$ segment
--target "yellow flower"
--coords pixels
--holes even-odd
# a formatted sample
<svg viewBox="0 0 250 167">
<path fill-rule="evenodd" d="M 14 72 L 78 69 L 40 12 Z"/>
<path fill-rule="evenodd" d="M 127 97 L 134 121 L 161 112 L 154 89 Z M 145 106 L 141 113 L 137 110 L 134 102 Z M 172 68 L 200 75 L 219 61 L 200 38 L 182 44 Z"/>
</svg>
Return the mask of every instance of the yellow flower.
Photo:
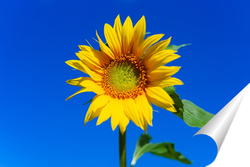
<svg viewBox="0 0 250 167">
<path fill-rule="evenodd" d="M 147 130 L 147 124 L 152 125 L 153 111 L 151 103 L 162 108 L 173 112 L 177 112 L 173 106 L 174 103 L 170 96 L 162 89 L 169 86 L 184 84 L 179 79 L 171 77 L 174 74 L 181 68 L 174 66 L 166 67 L 165 64 L 180 57 L 172 50 L 164 50 L 169 45 L 171 38 L 158 42 L 165 34 L 159 34 L 150 36 L 145 39 L 146 25 L 144 16 L 140 19 L 134 27 L 129 16 L 122 25 L 118 14 L 113 27 L 108 24 L 104 25 L 104 33 L 107 44 L 104 43 L 96 32 L 101 51 L 96 50 L 88 46 L 82 45 L 79 46 L 81 50 L 76 54 L 80 60 L 73 60 L 65 61 L 68 65 L 89 75 L 91 77 L 81 77 L 67 81 L 68 84 L 83 87 L 78 91 L 66 99 L 68 99 L 79 93 L 88 92 L 92 92 L 96 93 L 86 114 L 85 123 L 92 120 L 94 118 L 98 117 L 97 126 L 111 117 L 111 126 L 114 131 L 118 124 L 121 131 L 123 134 L 130 120 L 146 132 Z"/>
</svg>

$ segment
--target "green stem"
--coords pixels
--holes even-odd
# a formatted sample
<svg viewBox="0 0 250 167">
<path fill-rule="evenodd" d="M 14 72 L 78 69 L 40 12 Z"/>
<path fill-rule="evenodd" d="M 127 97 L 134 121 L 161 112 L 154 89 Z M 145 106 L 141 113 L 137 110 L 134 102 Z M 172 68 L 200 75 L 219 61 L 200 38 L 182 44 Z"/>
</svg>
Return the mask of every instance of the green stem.
<svg viewBox="0 0 250 167">
<path fill-rule="evenodd" d="M 120 163 L 120 167 L 126 167 L 126 131 L 122 134 L 120 130 L 119 131 L 119 151 Z"/>
</svg>

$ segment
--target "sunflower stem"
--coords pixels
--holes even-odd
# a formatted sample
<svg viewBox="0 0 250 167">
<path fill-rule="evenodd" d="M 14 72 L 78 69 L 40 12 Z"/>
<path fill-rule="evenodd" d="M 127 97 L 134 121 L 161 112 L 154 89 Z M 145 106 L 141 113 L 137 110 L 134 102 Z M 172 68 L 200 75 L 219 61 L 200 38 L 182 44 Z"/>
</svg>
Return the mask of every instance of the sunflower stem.
<svg viewBox="0 0 250 167">
<path fill-rule="evenodd" d="M 126 131 L 122 134 L 120 130 L 119 131 L 119 151 L 120 163 L 120 167 L 126 167 Z"/>
</svg>

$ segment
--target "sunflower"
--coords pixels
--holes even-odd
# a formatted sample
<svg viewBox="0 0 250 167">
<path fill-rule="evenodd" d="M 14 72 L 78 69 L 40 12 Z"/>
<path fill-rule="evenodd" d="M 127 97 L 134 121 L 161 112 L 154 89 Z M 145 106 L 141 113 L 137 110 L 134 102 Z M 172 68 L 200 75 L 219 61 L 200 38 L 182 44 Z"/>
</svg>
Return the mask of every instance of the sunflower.
<svg viewBox="0 0 250 167">
<path fill-rule="evenodd" d="M 177 112 L 173 105 L 174 102 L 167 92 L 162 89 L 169 86 L 184 84 L 182 81 L 171 76 L 181 68 L 177 66 L 163 66 L 167 63 L 180 57 L 174 50 L 164 50 L 170 43 L 171 37 L 165 40 L 158 42 L 165 34 L 159 34 L 150 36 L 145 39 L 146 27 L 146 23 L 144 15 L 133 28 L 132 20 L 128 16 L 122 26 L 119 14 L 114 23 L 113 27 L 105 23 L 104 30 L 106 44 L 101 40 L 96 30 L 96 34 L 99 42 L 100 50 L 96 50 L 91 47 L 83 45 L 78 46 L 82 50 L 75 54 L 81 60 L 72 60 L 66 61 L 66 64 L 89 75 L 91 77 L 81 77 L 74 79 L 67 80 L 68 84 L 81 87 L 81 89 L 66 99 L 68 99 L 79 93 L 88 92 L 94 92 L 96 94 L 91 103 L 85 117 L 85 124 L 98 116 L 97 126 L 111 117 L 111 125 L 114 131 L 118 124 L 121 132 L 124 133 L 130 120 L 146 132 L 148 123 L 152 127 L 153 109 L 150 103 L 172 112 Z"/>
</svg>

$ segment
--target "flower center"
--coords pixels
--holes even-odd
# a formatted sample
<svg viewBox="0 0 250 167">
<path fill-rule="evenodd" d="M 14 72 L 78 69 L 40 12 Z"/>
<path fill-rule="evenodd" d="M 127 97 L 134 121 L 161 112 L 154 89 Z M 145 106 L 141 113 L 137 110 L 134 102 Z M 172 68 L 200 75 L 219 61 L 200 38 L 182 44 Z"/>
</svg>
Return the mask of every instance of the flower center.
<svg viewBox="0 0 250 167">
<path fill-rule="evenodd" d="M 103 68 L 102 86 L 105 90 L 105 94 L 109 95 L 113 98 L 123 99 L 128 98 L 136 98 L 137 96 L 142 94 L 146 86 L 147 82 L 146 70 L 145 69 L 141 62 L 137 57 L 132 54 L 124 54 L 126 55 L 122 55 L 111 61 L 109 65 L 104 69 Z"/>
<path fill-rule="evenodd" d="M 109 77 L 109 81 L 112 86 L 113 84 L 114 89 L 118 91 L 127 91 L 131 90 L 137 86 L 139 82 L 139 72 L 130 62 L 124 61 L 125 62 L 115 63 L 114 63 L 112 68 L 110 70 Z"/>
</svg>

